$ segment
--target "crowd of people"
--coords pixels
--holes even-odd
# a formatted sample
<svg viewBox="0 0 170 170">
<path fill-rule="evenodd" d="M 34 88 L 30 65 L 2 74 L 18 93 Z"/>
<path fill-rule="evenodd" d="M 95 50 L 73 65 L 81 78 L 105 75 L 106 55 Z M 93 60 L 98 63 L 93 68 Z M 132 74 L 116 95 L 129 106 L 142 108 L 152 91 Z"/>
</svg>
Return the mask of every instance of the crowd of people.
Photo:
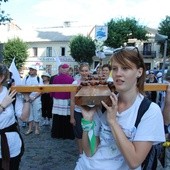
<svg viewBox="0 0 170 170">
<path fill-rule="evenodd" d="M 23 85 L 27 85 L 72 84 L 81 85 L 79 84 L 92 74 L 98 76 L 104 77 L 106 81 L 114 83 L 116 93 L 112 92 L 110 98 L 112 102 L 108 106 L 103 100 L 99 106 L 87 107 L 79 106 L 75 104 L 75 98 L 76 92 L 59 92 L 41 93 L 37 92 L 25 93 L 19 93 L 8 90 L 6 81 L 9 75 L 8 67 L 0 63 L 0 129 L 1 139 L 0 162 L 0 169 L 11 170 L 15 167 L 15 170 L 19 169 L 19 165 L 24 148 L 22 137 L 17 129 L 17 119 L 20 118 L 29 127 L 24 135 L 29 135 L 33 133 L 36 135 L 41 135 L 40 121 L 43 117 L 43 125 L 47 126 L 51 125 L 51 137 L 58 139 L 68 139 L 72 140 L 76 139 L 79 156 L 76 165 L 75 170 L 85 170 L 92 169 L 105 170 L 140 169 L 144 166 L 143 162 L 154 146 L 169 140 L 170 126 L 170 70 L 168 70 L 163 81 L 152 70 L 146 71 L 145 65 L 142 56 L 136 47 L 132 48 L 120 48 L 113 53 L 109 64 L 104 64 L 98 67 L 95 72 L 91 73 L 89 64 L 84 62 L 79 65 L 78 75 L 74 75 L 73 70 L 68 64 L 61 64 L 58 68 L 58 74 L 51 76 L 45 72 L 39 78 L 36 66 L 30 66 L 28 76 L 24 77 L 22 81 Z M 166 92 L 144 92 L 144 83 L 163 83 L 169 84 Z M 138 116 L 138 111 L 142 102 L 147 99 L 151 102 L 143 115 L 142 114 L 138 127 L 135 123 Z M 15 104 L 12 103 L 15 99 Z"/>
</svg>

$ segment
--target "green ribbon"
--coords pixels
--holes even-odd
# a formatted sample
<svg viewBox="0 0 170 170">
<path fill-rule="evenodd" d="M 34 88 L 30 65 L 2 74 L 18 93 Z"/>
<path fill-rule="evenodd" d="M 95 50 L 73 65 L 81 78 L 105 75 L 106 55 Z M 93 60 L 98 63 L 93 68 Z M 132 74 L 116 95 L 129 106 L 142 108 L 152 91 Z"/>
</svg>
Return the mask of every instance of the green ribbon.
<svg viewBox="0 0 170 170">
<path fill-rule="evenodd" d="M 83 130 L 84 131 L 88 132 L 88 136 L 90 147 L 91 154 L 92 156 L 95 152 L 96 142 L 96 138 L 94 134 L 94 130 L 95 122 L 94 121 L 90 121 L 86 120 L 83 118 L 82 117 L 81 123 Z"/>
</svg>

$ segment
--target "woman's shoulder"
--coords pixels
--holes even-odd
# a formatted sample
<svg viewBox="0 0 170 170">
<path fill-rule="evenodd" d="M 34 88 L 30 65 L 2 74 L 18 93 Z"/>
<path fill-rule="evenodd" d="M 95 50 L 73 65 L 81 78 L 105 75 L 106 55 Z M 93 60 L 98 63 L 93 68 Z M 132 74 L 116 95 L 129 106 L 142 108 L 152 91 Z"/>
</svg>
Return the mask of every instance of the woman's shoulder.
<svg viewBox="0 0 170 170">
<path fill-rule="evenodd" d="M 162 112 L 160 107 L 157 103 L 153 102 L 152 101 L 148 109 L 144 115 L 144 117 L 149 118 L 151 118 L 153 121 L 154 119 L 161 120 L 162 118 Z"/>
</svg>

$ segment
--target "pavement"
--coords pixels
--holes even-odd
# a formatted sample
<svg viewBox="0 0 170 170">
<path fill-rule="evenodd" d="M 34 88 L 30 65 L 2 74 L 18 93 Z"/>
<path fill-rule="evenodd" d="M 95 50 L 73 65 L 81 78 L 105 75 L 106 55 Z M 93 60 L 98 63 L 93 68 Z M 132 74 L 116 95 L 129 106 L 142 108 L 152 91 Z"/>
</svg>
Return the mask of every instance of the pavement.
<svg viewBox="0 0 170 170">
<path fill-rule="evenodd" d="M 25 143 L 25 151 L 23 156 L 21 160 L 20 169 L 21 170 L 74 170 L 77 161 L 79 156 L 77 147 L 76 142 L 75 140 L 69 140 L 57 139 L 51 138 L 51 126 L 40 126 L 40 134 L 36 136 L 34 132 L 29 135 L 27 135 L 23 134 L 27 131 L 28 127 L 22 128 L 24 127 L 20 127 L 20 131 Z M 162 168 L 162 167 L 158 162 L 158 166 L 157 170 L 169 170 L 170 167 Z"/>
<path fill-rule="evenodd" d="M 57 139 L 51 138 L 50 134 L 51 128 L 50 126 L 41 126 L 39 135 L 35 135 L 35 133 L 34 132 L 27 136 L 24 134 L 28 128 L 28 127 L 22 128 L 24 127 L 20 127 L 20 131 L 25 143 L 25 151 L 21 161 L 20 168 L 20 170 L 74 170 L 75 165 L 77 160 L 78 160 L 78 151 L 77 147 L 76 142 L 75 140 L 67 140 Z"/>
</svg>

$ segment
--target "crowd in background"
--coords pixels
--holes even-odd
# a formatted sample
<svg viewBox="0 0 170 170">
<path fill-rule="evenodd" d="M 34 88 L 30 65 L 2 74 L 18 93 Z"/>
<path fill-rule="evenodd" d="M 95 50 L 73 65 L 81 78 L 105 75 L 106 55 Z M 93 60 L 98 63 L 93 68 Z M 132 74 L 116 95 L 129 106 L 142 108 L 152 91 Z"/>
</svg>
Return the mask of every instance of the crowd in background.
<svg viewBox="0 0 170 170">
<path fill-rule="evenodd" d="M 83 131 L 81 123 L 81 119 L 83 118 L 82 112 L 80 107 L 75 105 L 74 100 L 75 93 L 65 92 L 61 92 L 43 93 L 31 92 L 26 99 L 25 103 L 29 103 L 30 111 L 28 120 L 23 119 L 23 127 L 29 128 L 25 133 L 25 135 L 30 135 L 35 128 L 35 135 L 41 135 L 41 126 L 51 126 L 51 137 L 59 139 L 76 139 L 80 156 L 80 158 L 83 153 L 82 140 Z M 29 72 L 28 76 L 24 77 L 22 81 L 23 85 L 34 85 L 65 84 L 75 84 L 80 85 L 81 81 L 83 81 L 90 75 L 94 75 L 104 77 L 107 82 L 113 82 L 112 76 L 111 74 L 112 70 L 110 64 L 105 64 L 98 66 L 94 72 L 90 72 L 90 67 L 88 63 L 81 63 L 79 67 L 79 71 L 74 76 L 74 69 L 67 64 L 61 64 L 58 68 L 58 74 L 51 76 L 45 71 L 41 76 L 38 76 L 38 69 L 34 66 L 29 67 Z M 164 122 L 166 129 L 166 134 L 170 133 L 167 128 L 170 124 L 170 117 L 166 115 L 170 114 L 169 102 L 170 90 L 170 86 L 166 92 L 158 91 L 145 92 L 145 95 L 152 101 L 156 103 L 161 107 L 163 114 L 164 118 Z M 170 70 L 166 70 L 164 77 L 162 77 L 162 72 L 151 70 L 146 70 L 146 83 L 170 83 Z M 10 75 L 5 84 L 8 88 L 12 85 L 15 85 L 15 83 Z M 4 108 L 0 106 L 0 111 Z M 40 123 L 43 118 L 43 122 L 41 125 Z M 167 134 L 167 140 L 169 137 Z"/>
</svg>

